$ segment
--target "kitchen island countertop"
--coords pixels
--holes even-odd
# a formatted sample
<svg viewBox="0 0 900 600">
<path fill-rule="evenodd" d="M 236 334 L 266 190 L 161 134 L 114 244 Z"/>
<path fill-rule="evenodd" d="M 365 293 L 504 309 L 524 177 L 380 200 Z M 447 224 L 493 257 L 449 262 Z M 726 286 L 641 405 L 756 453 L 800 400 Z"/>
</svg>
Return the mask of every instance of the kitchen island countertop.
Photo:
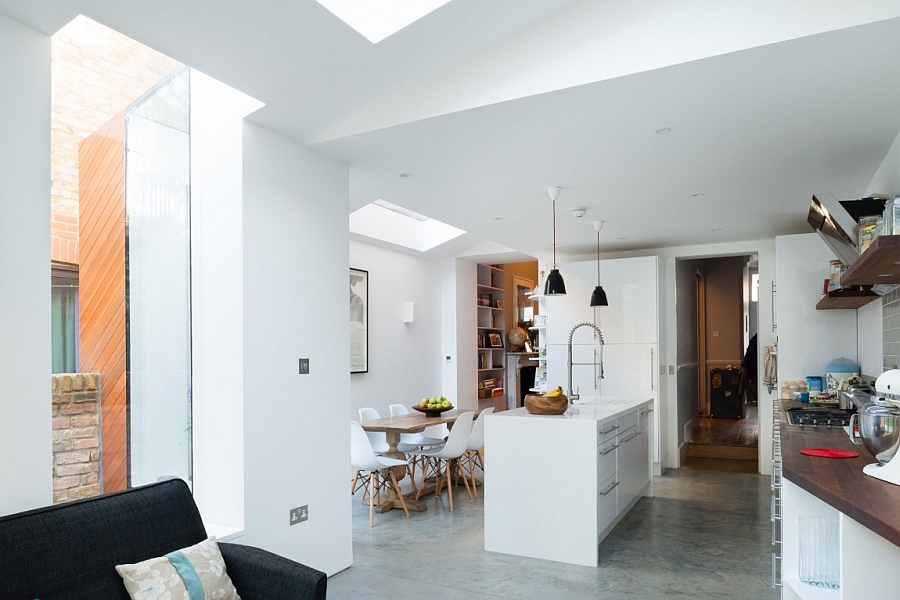
<svg viewBox="0 0 900 600">
<path fill-rule="evenodd" d="M 525 408 L 521 408 L 493 413 L 492 417 L 510 417 L 552 419 L 565 419 L 583 421 L 602 421 L 614 419 L 621 414 L 630 411 L 652 400 L 647 397 L 629 397 L 607 396 L 589 397 L 585 396 L 574 404 L 570 404 L 566 413 L 558 415 L 544 415 L 528 413 Z"/>
<path fill-rule="evenodd" d="M 782 451 L 783 473 L 785 478 L 894 544 L 900 547 L 900 487 L 863 474 L 863 466 L 876 462 L 863 445 L 853 445 L 843 428 L 825 429 L 789 425 L 783 408 L 797 405 L 789 402 L 780 409 L 779 420 Z M 801 449 L 812 447 L 839 448 L 858 452 L 859 456 L 855 458 L 836 459 L 808 456 L 800 453 Z"/>
</svg>

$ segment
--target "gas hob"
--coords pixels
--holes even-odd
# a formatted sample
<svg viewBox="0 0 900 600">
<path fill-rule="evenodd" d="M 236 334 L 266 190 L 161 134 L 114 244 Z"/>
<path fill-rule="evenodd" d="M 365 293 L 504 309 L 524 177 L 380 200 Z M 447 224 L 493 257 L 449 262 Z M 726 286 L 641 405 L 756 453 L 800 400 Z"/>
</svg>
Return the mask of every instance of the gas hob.
<svg viewBox="0 0 900 600">
<path fill-rule="evenodd" d="M 829 428 L 845 427 L 849 426 L 850 417 L 850 413 L 842 409 L 833 409 L 813 407 L 796 407 L 785 409 L 789 424 L 795 426 Z"/>
</svg>

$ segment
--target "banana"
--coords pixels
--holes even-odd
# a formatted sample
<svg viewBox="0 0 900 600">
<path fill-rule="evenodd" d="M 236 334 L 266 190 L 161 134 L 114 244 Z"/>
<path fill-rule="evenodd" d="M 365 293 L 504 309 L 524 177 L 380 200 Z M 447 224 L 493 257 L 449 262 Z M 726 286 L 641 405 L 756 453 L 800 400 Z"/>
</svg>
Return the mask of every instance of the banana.
<svg viewBox="0 0 900 600">
<path fill-rule="evenodd" d="M 544 397 L 557 397 L 561 395 L 562 395 L 562 389 L 559 385 L 556 388 L 544 394 Z"/>
</svg>

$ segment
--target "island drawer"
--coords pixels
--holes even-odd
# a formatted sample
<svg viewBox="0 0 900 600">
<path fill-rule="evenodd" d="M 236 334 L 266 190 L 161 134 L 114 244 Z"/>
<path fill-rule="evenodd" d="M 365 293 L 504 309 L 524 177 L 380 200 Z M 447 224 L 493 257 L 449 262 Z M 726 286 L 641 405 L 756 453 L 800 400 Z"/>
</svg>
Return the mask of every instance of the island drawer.
<svg viewBox="0 0 900 600">
<path fill-rule="evenodd" d="M 601 482 L 605 480 L 615 473 L 617 468 L 616 450 L 619 446 L 615 438 L 609 440 L 605 443 L 598 447 L 598 464 L 597 481 Z"/>
<path fill-rule="evenodd" d="M 598 447 L 606 445 L 606 443 L 612 441 L 620 431 L 620 427 L 615 420 L 611 420 L 598 424 Z"/>
<path fill-rule="evenodd" d="M 598 544 L 602 538 L 601 533 L 604 532 L 608 525 L 614 521 L 617 515 L 618 506 L 617 503 L 617 496 L 619 483 L 617 475 L 613 474 L 598 485 L 597 517 L 597 522 Z"/>
<path fill-rule="evenodd" d="M 621 416 L 617 419 L 618 430 L 617 431 L 617 435 L 621 436 L 629 430 L 637 426 L 639 414 L 639 411 L 636 410 Z"/>
</svg>

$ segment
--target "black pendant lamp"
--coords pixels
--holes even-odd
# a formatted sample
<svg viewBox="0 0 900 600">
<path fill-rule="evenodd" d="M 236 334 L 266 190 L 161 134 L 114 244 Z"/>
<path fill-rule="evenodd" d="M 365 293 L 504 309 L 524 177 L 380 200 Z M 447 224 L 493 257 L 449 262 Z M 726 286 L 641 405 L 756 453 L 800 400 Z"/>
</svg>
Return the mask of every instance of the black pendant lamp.
<svg viewBox="0 0 900 600">
<path fill-rule="evenodd" d="M 562 276 L 557 269 L 556 258 L 556 237 L 555 214 L 555 201 L 559 194 L 560 190 L 560 186 L 552 186 L 547 188 L 548 193 L 552 201 L 553 221 L 553 268 L 549 273 L 545 285 L 544 296 L 562 295 L 566 294 L 565 284 Z"/>
<path fill-rule="evenodd" d="M 603 221 L 594 221 L 593 223 L 597 233 L 597 272 L 598 270 L 597 284 L 591 296 L 590 305 L 591 307 L 608 306 L 607 296 L 600 283 L 600 231 L 603 225 Z"/>
</svg>

